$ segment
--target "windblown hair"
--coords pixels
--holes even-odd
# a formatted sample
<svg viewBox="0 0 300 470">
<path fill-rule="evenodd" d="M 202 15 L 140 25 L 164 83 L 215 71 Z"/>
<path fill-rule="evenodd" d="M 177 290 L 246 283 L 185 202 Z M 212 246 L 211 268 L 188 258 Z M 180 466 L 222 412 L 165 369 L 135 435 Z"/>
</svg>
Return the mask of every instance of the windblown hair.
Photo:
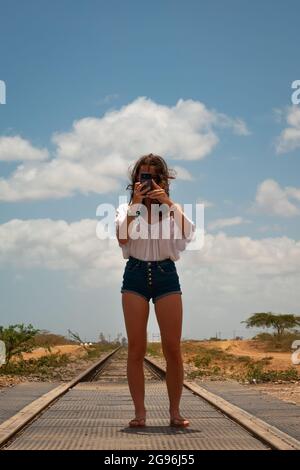
<svg viewBox="0 0 300 470">
<path fill-rule="evenodd" d="M 127 185 L 126 190 L 129 189 L 131 191 L 129 204 L 133 200 L 134 186 L 136 181 L 137 183 L 140 167 L 143 165 L 150 165 L 156 167 L 156 173 L 159 178 L 158 184 L 164 189 L 169 197 L 169 179 L 176 179 L 176 171 L 172 169 L 169 169 L 166 162 L 161 156 L 150 153 L 146 155 L 141 156 L 129 169 L 129 178 L 131 181 L 131 183 Z"/>
</svg>

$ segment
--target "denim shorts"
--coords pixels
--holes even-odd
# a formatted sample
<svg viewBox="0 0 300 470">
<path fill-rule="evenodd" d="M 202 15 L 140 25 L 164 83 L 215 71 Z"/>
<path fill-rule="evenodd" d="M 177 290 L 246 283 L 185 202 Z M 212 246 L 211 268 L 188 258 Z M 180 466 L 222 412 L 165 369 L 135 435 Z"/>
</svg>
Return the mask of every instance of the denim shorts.
<svg viewBox="0 0 300 470">
<path fill-rule="evenodd" d="M 156 301 L 156 300 L 169 294 L 177 293 L 182 294 L 181 287 L 179 281 L 179 277 L 177 273 L 175 262 L 169 258 L 158 261 L 144 261 L 131 256 L 129 258 L 126 264 L 123 276 L 123 281 L 121 289 L 121 293 L 126 292 L 133 292 L 145 298 L 149 302 L 152 297 L 153 305 Z"/>
</svg>

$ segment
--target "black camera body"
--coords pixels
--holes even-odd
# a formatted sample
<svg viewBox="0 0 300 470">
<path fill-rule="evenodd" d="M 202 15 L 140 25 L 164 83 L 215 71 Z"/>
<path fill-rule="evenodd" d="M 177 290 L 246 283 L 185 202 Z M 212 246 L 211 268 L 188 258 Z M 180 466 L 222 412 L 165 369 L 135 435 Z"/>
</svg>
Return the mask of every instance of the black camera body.
<svg viewBox="0 0 300 470">
<path fill-rule="evenodd" d="M 153 189 L 152 186 L 152 174 L 147 172 L 142 172 L 140 176 L 140 182 L 143 183 L 146 181 L 148 183 L 144 185 L 143 189 L 146 189 L 146 187 L 149 191 Z"/>
</svg>

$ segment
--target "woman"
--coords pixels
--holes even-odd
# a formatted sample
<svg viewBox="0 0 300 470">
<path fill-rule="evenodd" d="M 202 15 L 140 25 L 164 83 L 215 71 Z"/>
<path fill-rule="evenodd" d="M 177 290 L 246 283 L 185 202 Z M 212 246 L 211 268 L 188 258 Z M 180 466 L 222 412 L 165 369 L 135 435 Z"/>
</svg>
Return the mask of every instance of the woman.
<svg viewBox="0 0 300 470">
<path fill-rule="evenodd" d="M 145 392 L 143 362 L 147 344 L 147 324 L 149 312 L 149 301 L 151 296 L 160 330 L 163 351 L 167 364 L 166 379 L 169 400 L 170 426 L 185 427 L 189 425 L 189 421 L 180 415 L 179 405 L 182 391 L 184 373 L 180 347 L 182 324 L 182 293 L 174 260 L 179 259 L 179 252 L 184 250 L 186 245 L 191 239 L 196 225 L 185 216 L 179 204 L 175 204 L 169 197 L 169 179 L 173 178 L 164 159 L 157 155 L 149 154 L 138 159 L 131 172 L 131 184 L 127 186 L 131 191 L 130 202 L 119 206 L 116 213 L 116 235 L 124 257 L 127 261 L 123 277 L 122 292 L 122 303 L 128 340 L 127 374 L 129 387 L 135 408 L 135 418 L 128 423 L 130 427 L 146 426 L 146 411 L 144 402 Z M 146 182 L 141 183 L 140 179 L 143 172 L 152 173 L 152 190 L 145 188 Z M 169 237 L 163 236 L 162 225 L 169 223 Z M 154 216 L 160 204 L 166 216 L 159 211 L 159 219 L 153 223 Z M 180 234 L 184 238 L 174 237 L 176 227 L 180 227 Z M 145 238 L 137 237 L 138 233 L 143 234 Z"/>
</svg>

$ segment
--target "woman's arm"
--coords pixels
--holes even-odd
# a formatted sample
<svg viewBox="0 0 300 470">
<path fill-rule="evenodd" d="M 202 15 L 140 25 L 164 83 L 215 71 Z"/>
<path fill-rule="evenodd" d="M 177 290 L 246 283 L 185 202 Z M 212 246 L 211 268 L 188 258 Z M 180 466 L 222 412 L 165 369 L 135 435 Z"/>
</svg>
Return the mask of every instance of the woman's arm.
<svg viewBox="0 0 300 470">
<path fill-rule="evenodd" d="M 127 208 L 123 207 L 121 211 L 118 207 L 117 211 L 116 222 L 116 235 L 120 245 L 124 245 L 129 241 L 130 235 L 129 230 L 130 224 L 136 217 L 135 213 L 138 208 L 139 203 L 130 203 Z M 120 231 L 123 237 L 120 239 Z"/>
<path fill-rule="evenodd" d="M 148 189 L 145 182 L 142 183 L 138 181 L 134 185 L 134 190 L 132 200 L 130 204 L 124 204 L 120 206 L 117 210 L 116 223 L 116 235 L 120 245 L 126 244 L 129 240 L 130 236 L 129 230 L 131 223 L 136 217 L 136 211 L 140 208 L 143 199 Z M 120 238 L 120 233 L 121 231 L 122 238 Z"/>
<path fill-rule="evenodd" d="M 167 203 L 170 207 L 174 207 L 177 214 L 176 216 L 180 217 L 181 215 L 181 225 L 182 231 L 181 233 L 183 238 L 188 239 L 190 239 L 196 227 L 194 222 L 187 217 L 184 212 L 182 207 L 179 203 L 175 203 L 171 200 L 169 199 Z M 171 211 L 172 212 L 173 208 Z M 175 217 L 175 212 L 174 215 Z"/>
</svg>

